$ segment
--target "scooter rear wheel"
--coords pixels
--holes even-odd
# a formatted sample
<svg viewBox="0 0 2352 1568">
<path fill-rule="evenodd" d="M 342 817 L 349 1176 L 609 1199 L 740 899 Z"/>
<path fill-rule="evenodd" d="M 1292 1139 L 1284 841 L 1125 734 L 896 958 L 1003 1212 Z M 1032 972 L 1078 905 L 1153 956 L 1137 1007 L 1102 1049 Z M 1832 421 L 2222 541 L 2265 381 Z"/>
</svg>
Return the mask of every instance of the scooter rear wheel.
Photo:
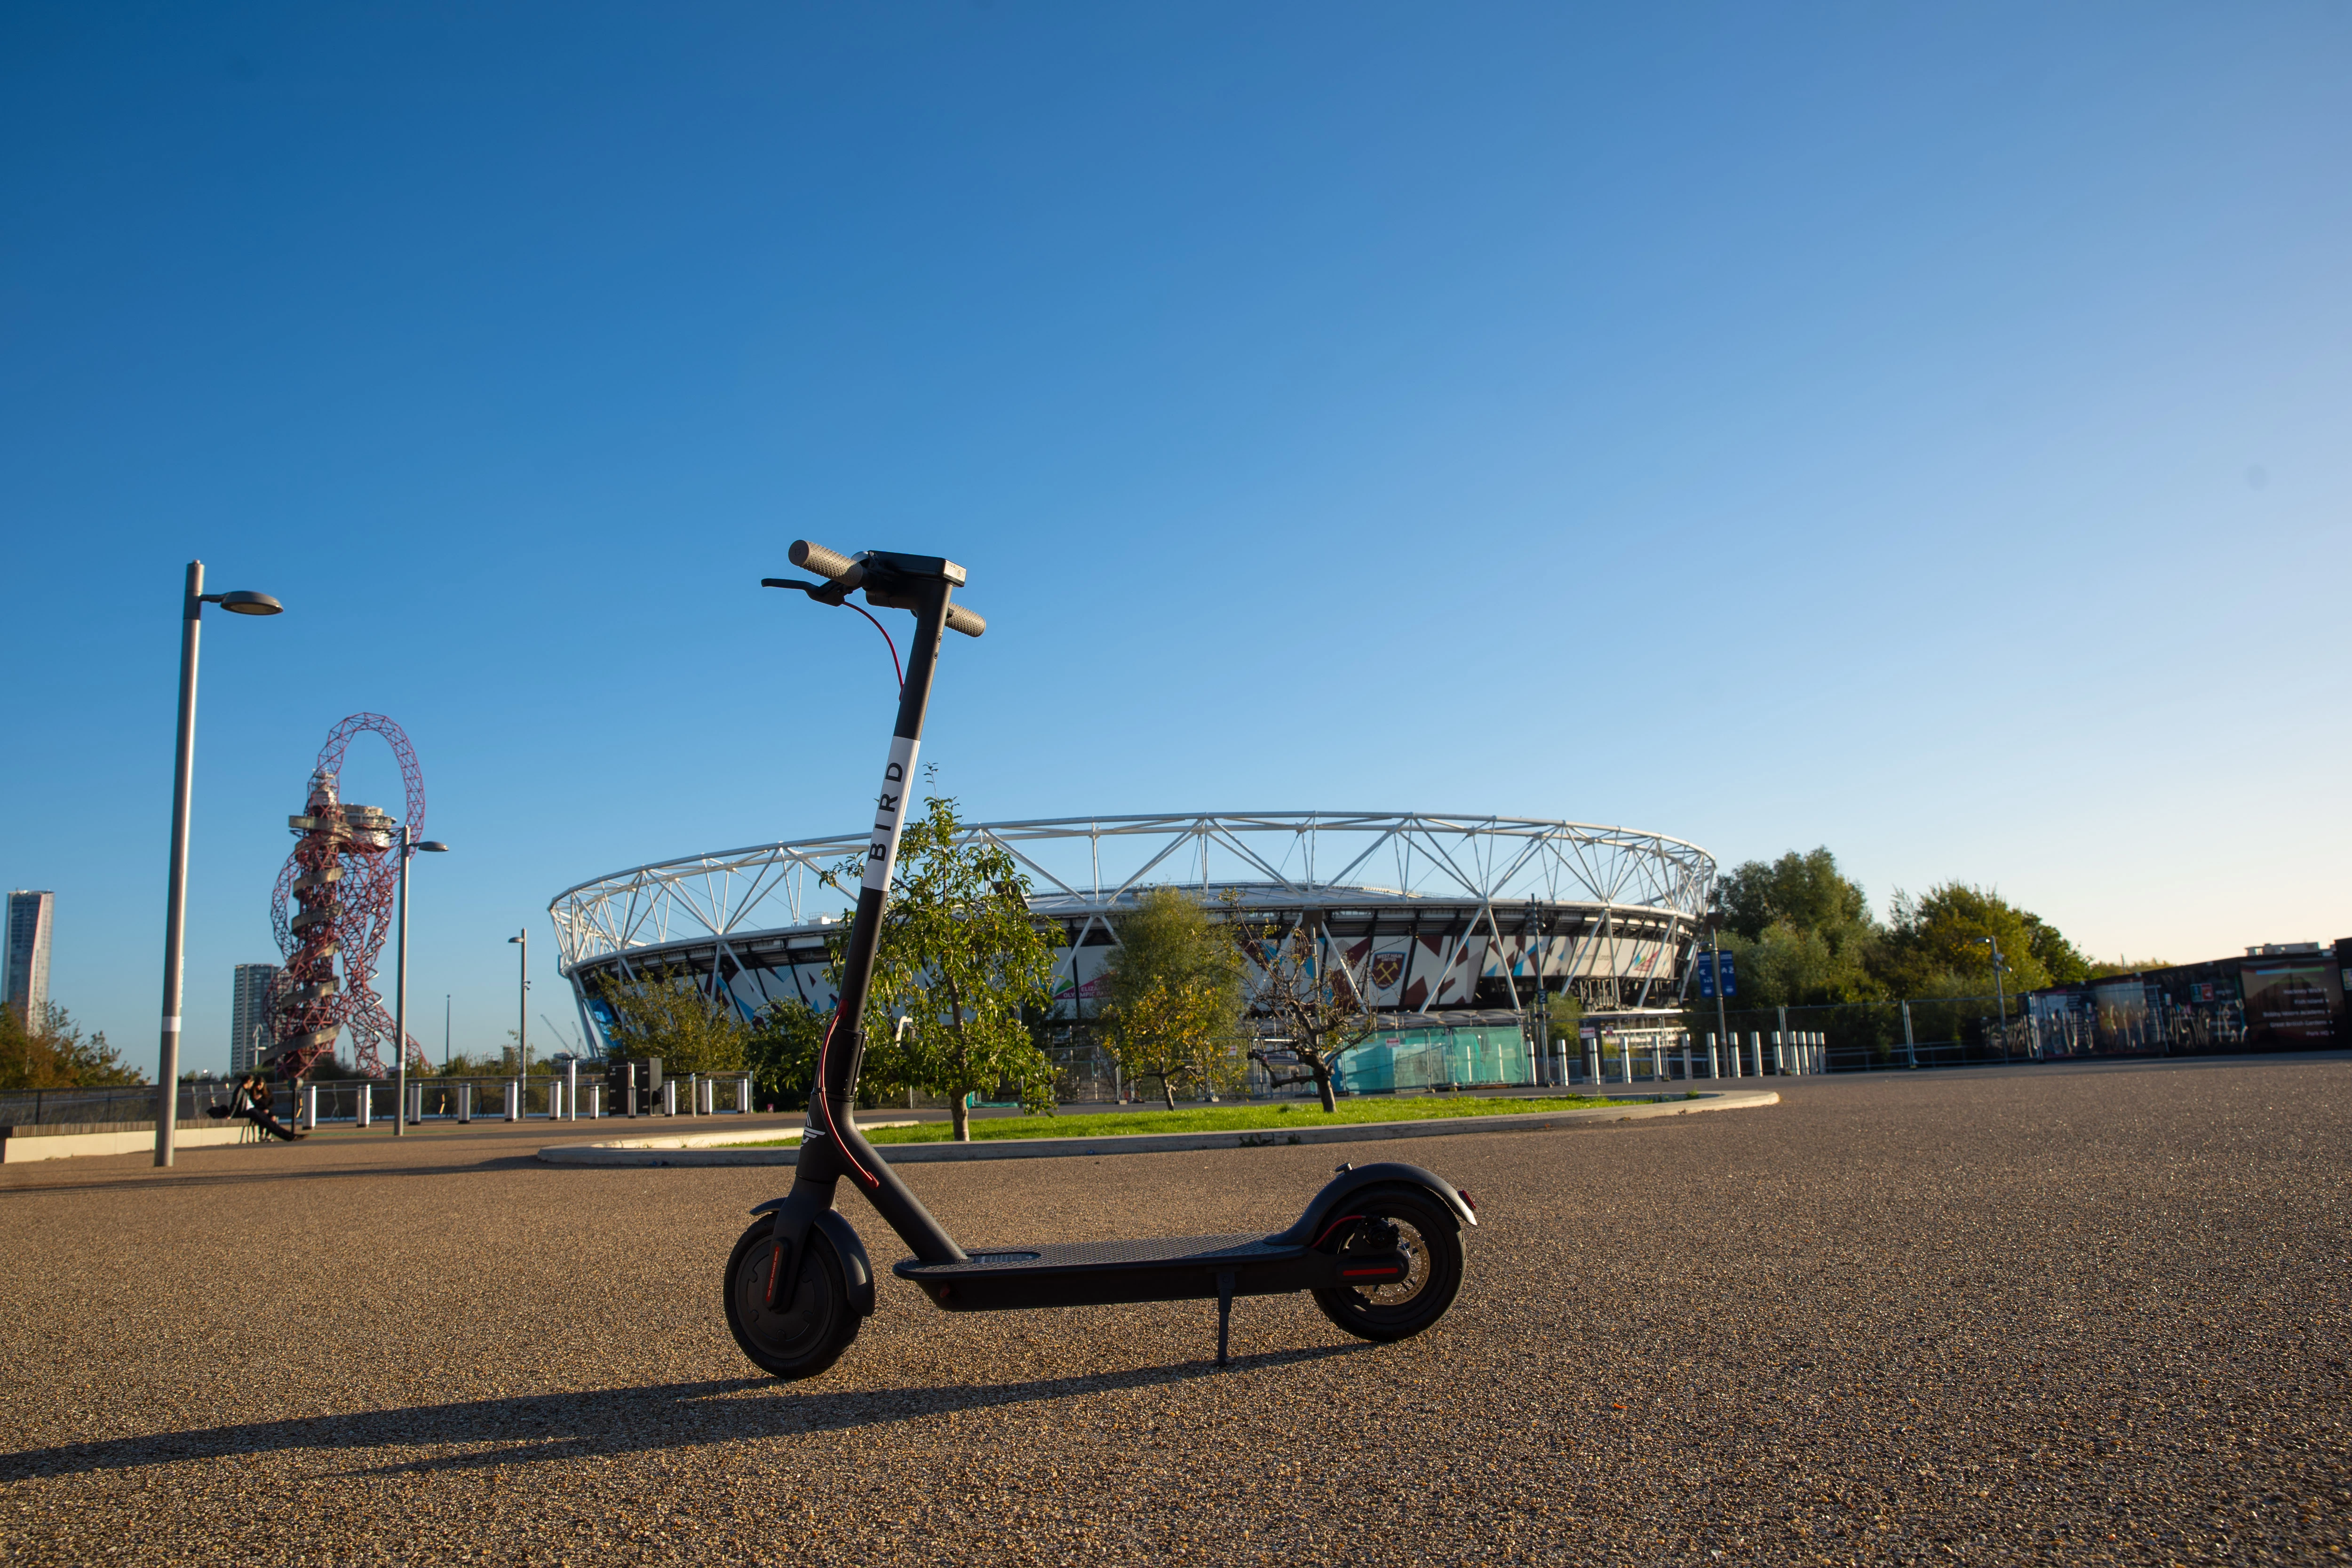
<svg viewBox="0 0 2352 1568">
<path fill-rule="evenodd" d="M 1346 1201 L 1350 1220 L 1327 1237 L 1325 1248 L 1340 1252 L 1387 1250 L 1385 1226 L 1394 1226 L 1398 1247 L 1411 1261 L 1405 1279 L 1368 1289 L 1335 1288 L 1310 1292 L 1319 1310 L 1340 1329 L 1360 1338 L 1378 1342 L 1399 1341 L 1414 1335 L 1438 1321 L 1454 1300 L 1465 1274 L 1464 1254 L 1455 1218 L 1433 1195 L 1412 1188 L 1381 1188 Z"/>
<path fill-rule="evenodd" d="M 791 1300 L 771 1308 L 765 1300 L 773 1254 L 772 1221 L 764 1216 L 749 1228 L 735 1245 L 725 1271 L 725 1319 L 737 1345 L 752 1363 L 776 1377 L 791 1380 L 811 1377 L 829 1368 L 856 1339 L 862 1320 L 849 1300 L 843 1267 L 832 1245 L 820 1229 L 811 1228 Z"/>
</svg>

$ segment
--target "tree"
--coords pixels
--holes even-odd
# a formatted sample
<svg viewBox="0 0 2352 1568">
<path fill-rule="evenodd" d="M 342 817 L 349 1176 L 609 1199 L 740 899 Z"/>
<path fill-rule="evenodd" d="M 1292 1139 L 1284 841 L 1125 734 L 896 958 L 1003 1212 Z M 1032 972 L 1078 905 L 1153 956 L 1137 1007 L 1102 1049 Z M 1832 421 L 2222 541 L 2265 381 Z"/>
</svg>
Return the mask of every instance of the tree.
<svg viewBox="0 0 2352 1568">
<path fill-rule="evenodd" d="M 1986 889 L 1948 881 L 1915 899 L 1898 889 L 1893 900 L 1893 920 L 1879 959 L 1879 974 L 1895 994 L 1905 996 L 1980 995 L 1994 991 L 1991 952 L 1982 940 L 1989 935 L 1997 941 L 2006 971 L 2000 987 L 2011 995 L 2054 983 L 2043 954 L 2060 957 L 2074 951 L 2052 927 Z"/>
<path fill-rule="evenodd" d="M 821 1014 L 795 998 L 765 1007 L 753 1021 L 745 1047 L 746 1063 L 753 1074 L 755 1095 L 761 1104 L 796 1109 L 804 1108 L 814 1083 L 815 1067 L 825 1030 L 832 1021 L 832 1009 Z M 861 1093 L 869 1084 L 862 1079 Z"/>
<path fill-rule="evenodd" d="M 714 1000 L 686 973 L 665 969 L 627 980 L 609 978 L 599 986 L 599 996 L 612 1012 L 607 1039 L 622 1055 L 633 1058 L 660 1057 L 665 1077 L 740 1072 L 746 1065 L 746 1050 L 752 1030 L 727 1000 Z"/>
<path fill-rule="evenodd" d="M 957 843 L 960 823 L 952 799 L 928 796 L 925 817 L 905 828 L 866 1012 L 866 1071 L 950 1097 L 954 1139 L 970 1139 L 968 1097 L 1014 1085 L 1026 1110 L 1052 1110 L 1053 1065 L 1033 1038 L 1026 1014 L 1049 1007 L 1059 927 L 1042 927 L 1028 907 L 1028 881 L 1009 852 L 994 842 Z"/>
<path fill-rule="evenodd" d="M 1573 992 L 1564 991 L 1549 995 L 1546 1000 L 1550 1036 L 1556 1041 L 1565 1040 L 1572 1043 L 1580 1037 L 1582 1002 Z"/>
<path fill-rule="evenodd" d="M 1157 1079 L 1168 1110 L 1176 1109 L 1176 1087 L 1180 1082 L 1205 1089 L 1232 1082 L 1233 1040 L 1230 1012 L 1216 987 L 1198 981 L 1161 979 L 1154 979 L 1145 992 L 1121 1007 L 1115 1022 L 1106 1014 L 1107 1033 L 1116 1058 L 1129 1079 Z"/>
<path fill-rule="evenodd" d="M 1343 961 L 1327 965 L 1320 961 L 1319 925 L 1312 910 L 1287 926 L 1247 921 L 1240 913 L 1238 891 L 1227 892 L 1227 931 L 1252 971 L 1246 992 L 1254 1009 L 1268 1020 L 1281 1038 L 1254 1045 L 1248 1055 L 1265 1068 L 1275 1087 L 1313 1081 L 1326 1113 L 1337 1112 L 1334 1075 L 1343 1056 L 1370 1036 L 1374 1026 L 1360 984 Z"/>
<path fill-rule="evenodd" d="M 1853 938 L 1874 925 L 1864 889 L 1840 873 L 1833 854 L 1823 846 L 1803 855 L 1790 850 L 1774 862 L 1748 861 L 1734 868 L 1723 879 L 1717 896 L 1727 929 L 1750 941 L 1758 940 L 1771 923 L 1785 922 L 1798 928 Z"/>
<path fill-rule="evenodd" d="M 124 1063 L 118 1052 L 109 1046 L 101 1030 L 85 1037 L 66 1008 L 57 1003 L 46 1003 L 38 1021 L 29 1024 L 15 1006 L 0 1006 L 0 1090 L 27 1090 L 62 1088 L 132 1086 L 145 1082 L 142 1073 Z"/>
<path fill-rule="evenodd" d="M 1808 853 L 1787 852 L 1773 862 L 1748 861 L 1729 871 L 1718 888 L 1717 901 L 1725 921 L 1724 947 L 1736 955 L 1744 1002 L 1763 1006 L 1873 1000 L 1883 992 L 1870 966 L 1883 934 L 1870 912 L 1864 889 L 1842 874 L 1831 851 L 1821 847 Z"/>
<path fill-rule="evenodd" d="M 1234 1046 L 1243 1008 L 1242 965 L 1234 947 L 1197 900 L 1171 889 L 1154 889 L 1115 922 L 1118 944 L 1103 978 L 1105 1002 L 1100 1019 L 1104 1040 L 1128 1079 L 1159 1080 L 1169 1109 L 1174 1109 L 1176 1086 L 1223 1087 L 1237 1077 Z"/>
<path fill-rule="evenodd" d="M 1750 1006 L 1802 1005 L 1873 1000 L 1882 990 L 1865 959 L 1865 952 L 1875 952 L 1874 941 L 1866 950 L 1861 943 L 1838 944 L 1831 933 L 1776 919 L 1752 941 L 1727 933 L 1722 944 L 1725 951 L 1735 955 L 1742 1004 Z"/>
</svg>

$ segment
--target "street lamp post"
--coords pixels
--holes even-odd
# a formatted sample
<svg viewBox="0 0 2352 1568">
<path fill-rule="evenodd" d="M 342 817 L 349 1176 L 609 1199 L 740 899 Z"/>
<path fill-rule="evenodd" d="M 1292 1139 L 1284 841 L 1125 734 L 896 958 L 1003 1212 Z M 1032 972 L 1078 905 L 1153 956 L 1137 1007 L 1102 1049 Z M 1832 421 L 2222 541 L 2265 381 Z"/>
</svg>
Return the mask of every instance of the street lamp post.
<svg viewBox="0 0 2352 1568">
<path fill-rule="evenodd" d="M 2009 1058 L 2006 1047 L 2005 990 L 2002 976 L 2004 965 L 1996 938 L 1989 934 L 1977 940 L 1990 948 L 1992 970 L 1996 984 L 1997 1004 L 2000 1029 L 1999 1043 L 2004 1066 L 2008 1063 Z"/>
<path fill-rule="evenodd" d="M 198 666 L 200 616 L 204 604 L 219 604 L 224 609 L 242 615 L 272 616 L 281 612 L 282 605 L 268 595 L 242 591 L 215 595 L 203 594 L 204 566 L 198 560 L 187 564 L 184 588 L 173 832 L 167 896 L 166 945 L 161 1023 L 158 1101 L 154 1165 L 160 1168 L 173 1165 L 184 979 L 183 973 L 185 892 Z"/>
<path fill-rule="evenodd" d="M 412 827 L 404 823 L 400 830 L 400 861 L 396 947 L 395 1016 L 396 1089 L 397 1099 L 394 1131 L 396 1137 L 404 1135 L 407 1119 L 405 1005 L 406 983 L 405 941 L 408 922 L 407 915 L 409 861 L 416 852 L 446 852 L 448 846 L 439 841 L 414 841 Z"/>
<path fill-rule="evenodd" d="M 527 1045 L 528 1014 L 528 928 L 523 928 L 517 937 L 509 939 L 509 944 L 519 944 L 519 1014 L 517 1037 L 517 1116 L 522 1113 L 522 1097 L 527 1090 L 528 1049 Z"/>
</svg>

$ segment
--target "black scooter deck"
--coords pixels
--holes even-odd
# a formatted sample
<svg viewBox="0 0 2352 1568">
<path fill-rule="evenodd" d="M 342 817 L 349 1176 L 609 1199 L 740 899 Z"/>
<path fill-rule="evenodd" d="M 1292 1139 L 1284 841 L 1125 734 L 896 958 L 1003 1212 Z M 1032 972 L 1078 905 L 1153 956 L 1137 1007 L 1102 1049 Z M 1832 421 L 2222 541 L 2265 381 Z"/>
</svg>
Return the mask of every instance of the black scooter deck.
<svg viewBox="0 0 2352 1568">
<path fill-rule="evenodd" d="M 1221 1295 L 1265 1295 L 1349 1285 L 1372 1285 L 1404 1277 L 1410 1265 L 1401 1253 L 1329 1254 L 1256 1235 L 1115 1240 L 993 1248 L 972 1252 L 963 1262 L 927 1263 L 910 1258 L 894 1266 L 894 1275 L 919 1285 L 938 1307 L 950 1310 L 983 1310 L 1217 1298 Z"/>
</svg>

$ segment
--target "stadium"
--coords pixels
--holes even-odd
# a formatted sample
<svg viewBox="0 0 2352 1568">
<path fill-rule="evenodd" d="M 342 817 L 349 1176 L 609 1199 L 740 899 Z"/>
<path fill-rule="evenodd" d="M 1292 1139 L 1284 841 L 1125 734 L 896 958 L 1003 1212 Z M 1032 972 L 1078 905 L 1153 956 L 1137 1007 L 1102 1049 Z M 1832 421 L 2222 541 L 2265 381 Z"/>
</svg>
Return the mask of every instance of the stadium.
<svg viewBox="0 0 2352 1568">
<path fill-rule="evenodd" d="M 1170 885 L 1214 901 L 1232 889 L 1244 913 L 1286 923 L 1311 910 L 1321 925 L 1324 963 L 1345 963 L 1381 1016 L 1376 1038 L 1349 1056 L 1349 1089 L 1360 1093 L 1444 1084 L 1565 1081 L 1554 1049 L 1540 1044 L 1539 997 L 1571 993 L 1595 1018 L 1638 1034 L 1664 1026 L 1716 875 L 1714 858 L 1695 845 L 1648 831 L 1545 819 L 1412 814 L 1293 812 L 1076 818 L 970 825 L 964 836 L 1002 845 L 1031 878 L 1031 909 L 1062 927 L 1052 1035 L 1074 1099 L 1105 1098 L 1110 1070 L 1086 1036 L 1098 983 L 1116 943 L 1113 921 L 1147 889 Z M 831 1007 L 824 942 L 848 904 L 823 876 L 866 848 L 863 832 L 758 846 L 637 867 L 573 887 L 551 901 L 561 963 L 591 1039 L 601 1048 L 606 1030 L 599 984 L 652 973 L 689 976 L 712 998 L 749 1016 L 785 998 Z"/>
</svg>

